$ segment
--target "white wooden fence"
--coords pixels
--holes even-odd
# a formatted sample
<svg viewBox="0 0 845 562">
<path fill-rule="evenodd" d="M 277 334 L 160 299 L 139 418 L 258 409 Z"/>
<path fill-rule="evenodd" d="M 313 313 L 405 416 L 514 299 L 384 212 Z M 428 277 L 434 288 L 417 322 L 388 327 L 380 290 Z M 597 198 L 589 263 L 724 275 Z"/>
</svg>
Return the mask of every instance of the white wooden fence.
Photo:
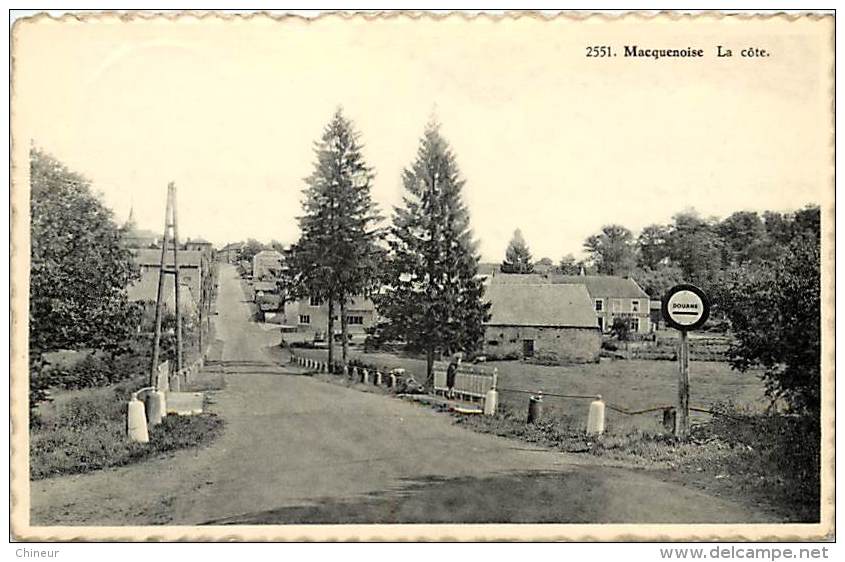
<svg viewBox="0 0 845 562">
<path fill-rule="evenodd" d="M 494 367 L 492 373 L 488 373 L 477 371 L 472 368 L 467 367 L 458 369 L 455 380 L 454 392 L 458 397 L 471 400 L 483 400 L 486 396 L 488 391 L 497 387 L 497 371 Z M 448 389 L 446 385 L 446 371 L 435 369 L 434 374 L 434 387 L 435 393 L 445 393 Z"/>
</svg>

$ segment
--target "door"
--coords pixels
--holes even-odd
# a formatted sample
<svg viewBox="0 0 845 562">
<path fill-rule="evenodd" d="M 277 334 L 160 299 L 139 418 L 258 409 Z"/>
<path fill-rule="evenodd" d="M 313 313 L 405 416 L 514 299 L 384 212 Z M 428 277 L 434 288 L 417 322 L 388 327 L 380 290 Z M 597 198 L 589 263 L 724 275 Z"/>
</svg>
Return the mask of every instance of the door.
<svg viewBox="0 0 845 562">
<path fill-rule="evenodd" d="M 529 357 L 533 357 L 534 353 L 534 339 L 523 339 L 523 357 L 527 358 Z"/>
</svg>

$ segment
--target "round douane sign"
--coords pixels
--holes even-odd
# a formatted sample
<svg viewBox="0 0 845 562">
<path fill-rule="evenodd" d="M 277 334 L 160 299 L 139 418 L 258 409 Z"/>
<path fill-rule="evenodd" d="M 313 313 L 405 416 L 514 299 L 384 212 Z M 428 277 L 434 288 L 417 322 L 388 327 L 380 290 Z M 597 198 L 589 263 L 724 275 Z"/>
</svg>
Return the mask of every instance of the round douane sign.
<svg viewBox="0 0 845 562">
<path fill-rule="evenodd" d="M 684 331 L 694 330 L 702 326 L 708 318 L 710 305 L 705 293 L 698 287 L 688 284 L 682 284 L 673 287 L 667 292 L 662 301 L 662 314 L 668 325 L 676 329 Z"/>
</svg>

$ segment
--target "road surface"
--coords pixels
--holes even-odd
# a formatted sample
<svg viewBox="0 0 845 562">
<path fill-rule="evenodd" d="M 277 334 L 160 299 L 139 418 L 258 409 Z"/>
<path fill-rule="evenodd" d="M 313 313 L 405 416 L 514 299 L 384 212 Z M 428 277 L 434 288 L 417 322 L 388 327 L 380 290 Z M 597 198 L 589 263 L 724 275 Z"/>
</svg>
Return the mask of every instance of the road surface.
<svg viewBox="0 0 845 562">
<path fill-rule="evenodd" d="M 768 516 L 678 484 L 660 481 L 645 472 L 602 466 L 594 458 L 549 451 L 490 435 L 475 433 L 452 424 L 450 417 L 391 397 L 362 392 L 297 374 L 293 369 L 243 368 L 226 376 L 226 388 L 214 394 L 211 409 L 226 421 L 224 434 L 209 446 L 129 466 L 32 482 L 32 525 L 269 524 L 281 523 L 572 522 L 612 523 L 761 522 Z M 279 334 L 250 321 L 248 308 L 234 267 L 222 265 L 216 335 L 223 340 L 222 360 L 259 366 L 269 362 L 268 347 L 278 342 Z"/>
</svg>

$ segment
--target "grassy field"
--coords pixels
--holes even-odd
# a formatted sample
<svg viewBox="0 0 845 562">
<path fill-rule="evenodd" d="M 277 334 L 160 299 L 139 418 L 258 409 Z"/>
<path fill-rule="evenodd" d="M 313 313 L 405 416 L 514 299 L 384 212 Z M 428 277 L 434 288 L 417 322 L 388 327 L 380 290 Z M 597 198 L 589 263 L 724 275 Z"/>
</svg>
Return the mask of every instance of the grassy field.
<svg viewBox="0 0 845 562">
<path fill-rule="evenodd" d="M 570 419 L 575 426 L 586 421 L 589 400 L 555 398 L 548 394 L 587 395 L 601 395 L 606 402 L 629 411 L 664 405 L 674 405 L 677 400 L 677 363 L 672 361 L 642 360 L 603 360 L 597 364 L 554 366 L 531 365 L 517 361 L 494 362 L 478 367 L 480 371 L 489 372 L 495 367 L 499 375 L 500 402 L 515 411 L 527 410 L 529 392 L 544 391 L 544 415 Z M 692 361 L 690 368 L 690 383 L 691 405 L 707 409 L 712 405 L 729 402 L 753 412 L 762 411 L 768 404 L 763 393 L 763 385 L 754 372 L 740 373 L 733 370 L 726 363 Z M 351 349 L 351 357 L 388 369 L 403 368 L 421 381 L 425 374 L 425 364 L 423 360 L 383 353 L 364 353 Z M 630 416 L 607 410 L 607 431 L 627 431 L 632 430 L 655 431 L 660 430 L 662 417 L 661 412 Z M 298 354 L 317 359 L 325 359 L 327 351 L 316 349 L 296 349 Z M 709 419 L 710 415 L 693 413 L 693 422 Z"/>
</svg>

